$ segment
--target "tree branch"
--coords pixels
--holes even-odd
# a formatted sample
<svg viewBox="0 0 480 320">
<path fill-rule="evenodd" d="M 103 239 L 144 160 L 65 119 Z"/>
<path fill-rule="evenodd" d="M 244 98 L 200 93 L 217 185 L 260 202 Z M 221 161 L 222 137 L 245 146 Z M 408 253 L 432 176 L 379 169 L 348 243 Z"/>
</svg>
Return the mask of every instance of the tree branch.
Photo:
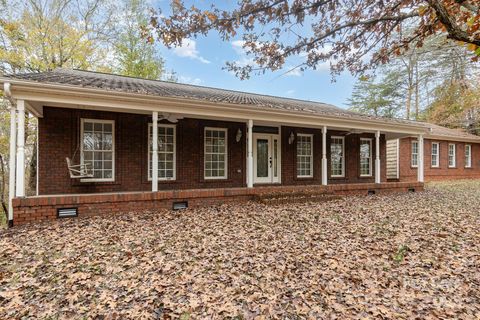
<svg viewBox="0 0 480 320">
<path fill-rule="evenodd" d="M 439 2 L 441 1 L 432 0 L 428 0 L 428 2 L 433 9 L 434 9 L 438 19 L 446 28 L 448 33 L 448 38 L 456 40 L 474 44 L 480 47 L 480 38 L 476 38 L 470 35 L 459 27 L 453 18 L 449 13 L 444 5 Z"/>
</svg>

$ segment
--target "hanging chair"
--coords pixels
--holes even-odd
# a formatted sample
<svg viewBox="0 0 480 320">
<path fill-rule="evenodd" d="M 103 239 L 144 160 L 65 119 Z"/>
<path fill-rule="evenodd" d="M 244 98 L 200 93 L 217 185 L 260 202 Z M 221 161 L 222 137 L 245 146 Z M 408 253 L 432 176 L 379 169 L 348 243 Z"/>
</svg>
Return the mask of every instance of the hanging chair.
<svg viewBox="0 0 480 320">
<path fill-rule="evenodd" d="M 94 177 L 90 162 L 86 162 L 83 164 L 74 165 L 72 164 L 72 160 L 68 157 L 66 157 L 67 166 L 69 173 L 71 179 L 75 179 L 92 178 Z M 76 154 L 78 150 L 78 146 L 72 158 L 74 159 Z"/>
</svg>

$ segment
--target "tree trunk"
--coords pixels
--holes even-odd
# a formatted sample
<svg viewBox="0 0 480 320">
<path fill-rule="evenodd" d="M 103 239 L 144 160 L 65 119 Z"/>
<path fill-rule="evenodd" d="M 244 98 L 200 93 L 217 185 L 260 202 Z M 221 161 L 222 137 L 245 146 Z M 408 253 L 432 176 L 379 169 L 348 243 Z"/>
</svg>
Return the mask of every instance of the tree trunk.
<svg viewBox="0 0 480 320">
<path fill-rule="evenodd" d="M 418 72 L 419 74 L 418 68 L 418 64 L 416 61 L 415 66 L 415 120 L 418 120 L 419 116 L 419 81 L 418 79 L 419 77 Z"/>
<path fill-rule="evenodd" d="M 412 99 L 413 89 L 411 85 L 408 86 L 408 91 L 406 103 L 406 119 L 409 120 L 410 118 L 411 109 L 411 105 Z"/>
</svg>

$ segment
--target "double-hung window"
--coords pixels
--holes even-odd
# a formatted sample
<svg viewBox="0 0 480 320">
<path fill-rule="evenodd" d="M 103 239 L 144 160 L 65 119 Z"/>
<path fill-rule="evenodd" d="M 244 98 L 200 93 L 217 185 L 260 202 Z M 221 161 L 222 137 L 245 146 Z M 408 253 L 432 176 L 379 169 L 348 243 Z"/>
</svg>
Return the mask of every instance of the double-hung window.
<svg viewBox="0 0 480 320">
<path fill-rule="evenodd" d="M 330 149 L 331 155 L 331 177 L 345 177 L 344 145 L 344 137 L 340 137 L 332 136 L 331 139 Z"/>
<path fill-rule="evenodd" d="M 227 179 L 227 129 L 223 128 L 205 128 L 204 135 L 204 179 Z"/>
<path fill-rule="evenodd" d="M 81 181 L 114 181 L 115 174 L 114 167 L 114 148 L 114 120 L 81 119 L 81 164 L 89 164 L 93 174 L 93 178 L 83 179 Z"/>
<path fill-rule="evenodd" d="M 309 134 L 297 134 L 297 177 L 313 177 L 313 135 Z"/>
<path fill-rule="evenodd" d="M 158 124 L 158 180 L 175 180 L 176 176 L 176 129 L 175 125 L 163 124 Z M 153 125 L 149 123 L 148 136 L 148 179 L 152 180 L 152 158 L 153 152 L 152 148 L 153 134 Z"/>
<path fill-rule="evenodd" d="M 471 168 L 472 166 L 472 160 L 471 145 L 469 144 L 465 144 L 465 167 L 467 168 Z"/>
<path fill-rule="evenodd" d="M 431 147 L 431 167 L 436 168 L 440 167 L 439 166 L 439 144 L 438 142 L 432 142 Z"/>
<path fill-rule="evenodd" d="M 418 141 L 412 141 L 411 148 L 411 166 L 414 167 L 418 167 L 418 155 L 419 151 L 418 146 Z"/>
<path fill-rule="evenodd" d="M 372 176 L 372 139 L 366 138 L 361 138 L 360 141 L 360 176 L 366 177 L 368 176 Z"/>
<path fill-rule="evenodd" d="M 448 164 L 449 168 L 453 168 L 456 167 L 456 145 L 454 144 L 449 144 L 448 147 Z"/>
</svg>

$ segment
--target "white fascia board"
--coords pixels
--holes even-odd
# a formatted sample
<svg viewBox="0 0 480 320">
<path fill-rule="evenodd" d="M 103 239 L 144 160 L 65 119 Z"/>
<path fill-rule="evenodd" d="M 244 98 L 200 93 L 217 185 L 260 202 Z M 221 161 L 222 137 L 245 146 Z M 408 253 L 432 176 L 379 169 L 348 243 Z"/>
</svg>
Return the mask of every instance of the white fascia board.
<svg viewBox="0 0 480 320">
<path fill-rule="evenodd" d="M 0 78 L 0 82 L 8 82 L 12 84 L 12 98 L 47 103 L 62 103 L 83 106 L 115 108 L 127 112 L 143 111 L 150 112 L 156 111 L 195 116 L 223 117 L 241 120 L 251 119 L 255 121 L 266 121 L 292 125 L 305 125 L 317 127 L 328 126 L 349 129 L 359 129 L 367 132 L 379 130 L 383 132 L 390 132 L 412 134 L 426 134 L 429 129 L 423 126 L 398 123 L 392 123 L 370 119 L 353 119 L 346 117 L 294 112 L 287 110 L 276 109 L 264 110 L 253 106 L 211 102 L 198 99 L 174 98 L 113 91 L 91 88 L 86 88 L 69 85 L 62 85 L 41 83 L 4 78 Z"/>
<path fill-rule="evenodd" d="M 445 136 L 441 135 L 428 135 L 428 134 L 424 136 L 424 139 L 435 140 L 439 140 L 457 142 L 479 143 L 480 143 L 480 137 L 478 138 L 472 137 L 474 138 L 464 137 Z"/>
</svg>

